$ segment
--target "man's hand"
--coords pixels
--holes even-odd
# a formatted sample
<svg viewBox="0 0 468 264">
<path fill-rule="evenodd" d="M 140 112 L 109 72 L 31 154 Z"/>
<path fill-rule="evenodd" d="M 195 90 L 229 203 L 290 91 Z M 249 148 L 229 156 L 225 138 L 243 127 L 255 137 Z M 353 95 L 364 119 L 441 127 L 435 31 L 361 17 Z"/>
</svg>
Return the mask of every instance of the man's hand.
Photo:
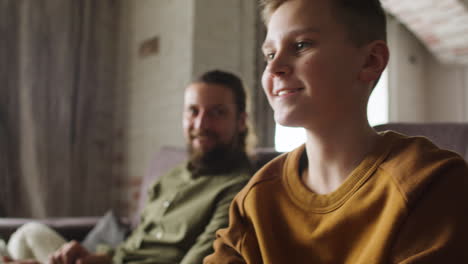
<svg viewBox="0 0 468 264">
<path fill-rule="evenodd" d="M 49 259 L 49 264 L 111 264 L 111 258 L 106 255 L 100 255 L 90 254 L 85 248 L 75 241 L 71 241 L 63 246 L 52 255 Z"/>
<path fill-rule="evenodd" d="M 75 264 L 77 260 L 87 257 L 87 256 L 91 254 L 82 246 L 77 242 L 76 241 L 72 241 L 68 243 L 67 243 L 49 257 L 49 264 Z"/>
<path fill-rule="evenodd" d="M 112 259 L 107 255 L 101 255 L 93 254 L 78 260 L 77 261 L 75 264 L 110 264 L 112 263 Z"/>
<path fill-rule="evenodd" d="M 16 264 L 41 264 L 38 261 L 34 260 L 12 260 L 11 258 L 4 256 L 2 258 L 3 263 Z"/>
</svg>

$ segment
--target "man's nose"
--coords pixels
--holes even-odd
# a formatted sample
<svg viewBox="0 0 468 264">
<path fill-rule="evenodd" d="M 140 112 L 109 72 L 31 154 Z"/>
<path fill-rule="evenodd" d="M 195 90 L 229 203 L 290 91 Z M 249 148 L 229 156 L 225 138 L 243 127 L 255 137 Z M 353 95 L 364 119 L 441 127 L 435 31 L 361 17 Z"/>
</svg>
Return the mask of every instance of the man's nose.
<svg viewBox="0 0 468 264">
<path fill-rule="evenodd" d="M 208 128 L 210 125 L 210 119 L 208 113 L 205 111 L 200 111 L 198 115 L 195 117 L 194 124 L 194 128 L 197 130 L 202 130 Z"/>
</svg>

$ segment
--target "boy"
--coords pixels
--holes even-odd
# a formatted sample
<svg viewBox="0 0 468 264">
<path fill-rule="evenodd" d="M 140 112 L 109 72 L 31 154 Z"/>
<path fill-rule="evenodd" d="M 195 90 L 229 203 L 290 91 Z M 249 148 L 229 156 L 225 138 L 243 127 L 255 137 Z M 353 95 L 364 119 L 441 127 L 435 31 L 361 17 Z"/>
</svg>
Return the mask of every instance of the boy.
<svg viewBox="0 0 468 264">
<path fill-rule="evenodd" d="M 468 252 L 465 248 L 468 243 L 468 171 L 465 161 L 455 153 L 439 149 L 423 137 L 408 137 L 392 132 L 378 134 L 367 123 L 366 108 L 369 95 L 387 63 L 389 55 L 385 37 L 385 15 L 378 0 L 264 0 L 264 16 L 268 31 L 263 50 L 268 63 L 262 79 L 265 92 L 274 111 L 276 121 L 282 125 L 304 127 L 308 136 L 305 145 L 272 161 L 259 171 L 231 203 L 229 228 L 217 231 L 217 239 L 214 244 L 215 253 L 205 258 L 204 263 L 422 263 L 468 263 Z"/>
</svg>

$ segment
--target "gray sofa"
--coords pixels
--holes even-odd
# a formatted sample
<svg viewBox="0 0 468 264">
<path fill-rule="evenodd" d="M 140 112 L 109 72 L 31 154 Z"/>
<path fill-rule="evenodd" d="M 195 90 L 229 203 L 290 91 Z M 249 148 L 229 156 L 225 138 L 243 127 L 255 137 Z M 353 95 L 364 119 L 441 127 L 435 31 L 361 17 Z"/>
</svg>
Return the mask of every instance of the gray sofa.
<svg viewBox="0 0 468 264">
<path fill-rule="evenodd" d="M 392 130 L 409 135 L 426 136 L 439 146 L 454 151 L 458 153 L 467 160 L 468 158 L 468 124 L 456 123 L 432 123 L 428 124 L 408 123 L 391 123 L 374 127 L 378 131 Z M 139 208 L 141 208 L 146 200 L 146 190 L 151 183 L 160 175 L 168 170 L 186 158 L 186 154 L 184 149 L 172 147 L 163 147 L 154 157 L 149 173 L 144 179 L 142 185 L 141 196 L 139 202 Z M 78 218 L 56 218 L 37 220 L 51 226 L 68 239 L 82 240 L 87 233 L 92 229 L 100 217 L 80 217 Z M 32 219 L 0 218 L 0 237 L 6 239 L 16 228 Z M 264 164 L 280 154 L 272 149 L 257 149 L 255 158 L 253 163 L 256 168 L 260 168 Z M 126 223 L 133 226 L 138 220 L 138 213 L 128 218 L 123 218 Z"/>
<path fill-rule="evenodd" d="M 58 232 L 68 240 L 76 240 L 81 241 L 97 223 L 101 216 L 94 217 L 82 217 L 60 218 L 35 219 L 19 218 L 0 218 L 0 238 L 7 240 L 12 233 L 20 226 L 31 221 L 41 222 L 51 227 Z M 144 178 L 141 187 L 137 213 L 134 216 L 120 217 L 122 223 L 131 227 L 138 223 L 140 211 L 145 203 L 147 198 L 147 188 L 162 174 L 174 167 L 186 158 L 186 152 L 184 148 L 176 147 L 164 147 L 153 156 L 150 170 Z M 272 149 L 256 149 L 253 159 L 253 164 L 255 169 L 259 168 L 276 156 L 280 154 Z"/>
<path fill-rule="evenodd" d="M 461 155 L 466 160 L 468 160 L 468 123 L 391 123 L 382 125 L 374 127 L 378 131 L 393 130 L 407 135 L 416 136 L 424 136 L 428 138 L 437 145 L 442 148 L 453 151 Z"/>
</svg>

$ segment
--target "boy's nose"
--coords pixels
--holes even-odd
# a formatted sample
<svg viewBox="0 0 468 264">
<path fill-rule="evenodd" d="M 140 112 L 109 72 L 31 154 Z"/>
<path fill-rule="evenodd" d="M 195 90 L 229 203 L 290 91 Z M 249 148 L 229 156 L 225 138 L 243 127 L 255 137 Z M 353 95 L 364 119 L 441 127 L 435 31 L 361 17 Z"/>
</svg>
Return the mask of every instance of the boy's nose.
<svg viewBox="0 0 468 264">
<path fill-rule="evenodd" d="M 272 60 L 271 60 L 267 66 L 267 70 L 269 74 L 273 76 L 280 77 L 286 75 L 290 73 L 292 69 L 290 64 L 286 57 L 284 56 L 278 56 L 278 55 Z"/>
</svg>

